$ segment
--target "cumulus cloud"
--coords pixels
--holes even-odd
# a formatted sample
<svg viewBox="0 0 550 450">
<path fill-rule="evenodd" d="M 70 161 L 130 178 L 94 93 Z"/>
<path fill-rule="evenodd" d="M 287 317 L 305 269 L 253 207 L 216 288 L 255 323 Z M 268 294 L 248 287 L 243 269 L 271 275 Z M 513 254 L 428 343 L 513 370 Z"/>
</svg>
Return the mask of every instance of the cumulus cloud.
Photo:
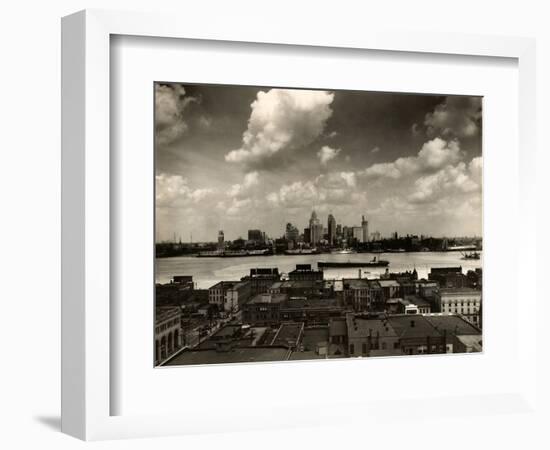
<svg viewBox="0 0 550 450">
<path fill-rule="evenodd" d="M 423 144 L 417 156 L 399 158 L 392 162 L 375 164 L 360 172 L 359 174 L 367 179 L 374 179 L 383 178 L 398 179 L 404 176 L 416 173 L 434 171 L 446 166 L 450 164 L 454 164 L 460 160 L 462 155 L 459 142 L 455 140 L 447 141 L 440 138 L 436 138 Z"/>
<path fill-rule="evenodd" d="M 241 184 L 233 184 L 231 188 L 227 194 L 231 197 L 241 197 L 245 195 L 249 192 L 250 188 L 259 184 L 259 173 L 256 171 L 250 172 L 246 174 Z"/>
<path fill-rule="evenodd" d="M 456 96 L 448 96 L 444 102 L 436 106 L 433 112 L 427 114 L 424 123 L 427 128 L 427 135 L 432 136 L 438 135 L 454 137 L 471 137 L 477 135 L 481 126 L 482 110 L 482 101 L 481 97 Z"/>
<path fill-rule="evenodd" d="M 317 155 L 319 158 L 322 165 L 327 165 L 329 161 L 330 161 L 336 158 L 341 151 L 341 149 L 335 149 L 328 146 L 324 146 L 318 151 Z"/>
<path fill-rule="evenodd" d="M 195 97 L 188 96 L 183 86 L 179 84 L 176 83 L 172 84 L 155 84 L 155 128 L 157 143 L 160 145 L 166 145 L 172 143 L 180 137 L 187 131 L 188 127 L 187 123 L 183 120 L 183 113 L 187 106 L 192 102 L 197 101 Z"/>
<path fill-rule="evenodd" d="M 267 201 L 274 206 L 288 208 L 297 208 L 327 205 L 337 205 L 358 203 L 365 200 L 365 194 L 357 189 L 356 174 L 353 172 L 333 172 L 335 173 L 321 174 L 312 180 L 302 181 L 298 181 L 282 185 L 278 191 L 269 193 L 266 197 Z"/>
<path fill-rule="evenodd" d="M 372 148 L 370 152 L 374 154 L 379 152 L 381 150 L 380 147 L 376 146 L 373 148 Z"/>
<path fill-rule="evenodd" d="M 418 178 L 415 182 L 413 192 L 408 196 L 408 200 L 413 203 L 421 203 L 432 202 L 446 197 L 481 192 L 481 181 L 482 161 L 481 157 L 474 158 L 467 166 L 463 161 L 454 166 L 449 165 L 435 173 Z"/>
<path fill-rule="evenodd" d="M 193 189 L 188 185 L 188 181 L 180 175 L 169 175 L 163 173 L 155 176 L 156 186 L 156 207 L 183 207 L 192 204 L 197 204 L 214 192 L 210 189 Z"/>
<path fill-rule="evenodd" d="M 331 104 L 335 94 L 324 91 L 271 89 L 267 92 L 259 91 L 256 100 L 251 104 L 252 109 L 247 128 L 243 135 L 241 148 L 230 151 L 225 156 L 225 161 L 242 164 L 250 168 L 257 168 L 268 169 L 289 151 L 298 150 L 310 144 L 322 134 L 327 121 L 332 114 Z"/>
</svg>

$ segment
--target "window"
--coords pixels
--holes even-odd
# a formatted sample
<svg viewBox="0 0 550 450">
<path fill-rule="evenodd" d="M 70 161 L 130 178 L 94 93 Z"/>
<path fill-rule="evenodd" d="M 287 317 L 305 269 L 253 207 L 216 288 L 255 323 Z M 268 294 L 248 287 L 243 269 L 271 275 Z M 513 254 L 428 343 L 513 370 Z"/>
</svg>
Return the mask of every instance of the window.
<svg viewBox="0 0 550 450">
<path fill-rule="evenodd" d="M 354 353 L 354 344 L 350 344 L 349 349 L 350 356 L 351 355 L 355 354 Z"/>
<path fill-rule="evenodd" d="M 367 347 L 366 343 L 363 343 L 362 346 L 362 353 L 365 354 L 367 353 Z"/>
</svg>

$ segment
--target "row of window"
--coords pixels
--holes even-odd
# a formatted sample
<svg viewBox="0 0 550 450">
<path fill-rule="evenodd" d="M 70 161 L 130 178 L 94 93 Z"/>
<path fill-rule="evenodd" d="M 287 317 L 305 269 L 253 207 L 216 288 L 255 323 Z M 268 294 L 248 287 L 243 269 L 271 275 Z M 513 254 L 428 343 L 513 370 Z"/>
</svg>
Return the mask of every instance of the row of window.
<svg viewBox="0 0 550 450">
<path fill-rule="evenodd" d="M 179 325 L 179 318 L 175 318 L 166 322 L 161 325 L 156 327 L 155 332 L 158 334 L 174 326 Z"/>
<path fill-rule="evenodd" d="M 381 345 L 376 344 L 378 343 L 373 343 L 371 346 L 371 350 L 381 350 L 379 349 L 386 350 L 387 348 L 387 343 L 382 341 Z M 367 345 L 366 343 L 362 343 L 361 348 L 362 354 L 365 355 L 367 354 Z M 353 344 L 349 344 L 349 354 L 352 355 L 355 353 L 355 345 Z M 394 342 L 393 348 L 396 349 L 400 348 L 399 347 L 399 342 Z"/>
</svg>

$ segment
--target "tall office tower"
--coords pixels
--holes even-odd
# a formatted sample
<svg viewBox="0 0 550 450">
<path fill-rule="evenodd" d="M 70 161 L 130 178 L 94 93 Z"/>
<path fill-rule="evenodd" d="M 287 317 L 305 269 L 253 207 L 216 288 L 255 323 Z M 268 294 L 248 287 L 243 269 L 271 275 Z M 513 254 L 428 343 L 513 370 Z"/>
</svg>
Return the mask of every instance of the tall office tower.
<svg viewBox="0 0 550 450">
<path fill-rule="evenodd" d="M 335 242 L 336 238 L 336 221 L 333 215 L 329 213 L 328 220 L 328 228 L 327 226 L 328 232 L 328 240 L 330 245 L 333 246 Z"/>
<path fill-rule="evenodd" d="M 299 230 L 290 223 L 287 223 L 285 231 L 285 237 L 287 241 L 296 242 L 297 242 L 299 237 Z"/>
<path fill-rule="evenodd" d="M 368 221 L 366 220 L 364 214 L 362 217 L 361 228 L 362 226 L 362 242 L 366 243 L 369 239 L 368 228 Z"/>
<path fill-rule="evenodd" d="M 223 230 L 220 230 L 218 234 L 218 249 L 219 251 L 223 251 L 225 247 L 224 240 L 224 234 Z"/>
<path fill-rule="evenodd" d="M 323 231 L 323 227 L 319 220 L 315 211 L 313 211 L 309 222 L 310 236 L 310 243 L 314 245 L 320 242 L 322 238 Z"/>
<path fill-rule="evenodd" d="M 266 242 L 265 241 L 264 233 L 261 232 L 263 231 L 256 229 L 252 229 L 254 230 L 248 230 L 248 240 L 253 242 L 257 244 L 262 243 Z"/>
</svg>

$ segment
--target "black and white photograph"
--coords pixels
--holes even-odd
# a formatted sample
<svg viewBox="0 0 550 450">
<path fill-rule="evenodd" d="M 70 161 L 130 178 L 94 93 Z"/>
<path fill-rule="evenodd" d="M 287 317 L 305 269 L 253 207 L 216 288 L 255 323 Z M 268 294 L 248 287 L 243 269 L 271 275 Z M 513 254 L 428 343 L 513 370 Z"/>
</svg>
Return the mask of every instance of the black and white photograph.
<svg viewBox="0 0 550 450">
<path fill-rule="evenodd" d="M 172 82 L 154 82 L 155 285 L 154 366 L 158 367 L 467 353 L 483 352 L 482 101 L 481 96 L 408 93 L 254 86 L 196 84 Z"/>
</svg>

